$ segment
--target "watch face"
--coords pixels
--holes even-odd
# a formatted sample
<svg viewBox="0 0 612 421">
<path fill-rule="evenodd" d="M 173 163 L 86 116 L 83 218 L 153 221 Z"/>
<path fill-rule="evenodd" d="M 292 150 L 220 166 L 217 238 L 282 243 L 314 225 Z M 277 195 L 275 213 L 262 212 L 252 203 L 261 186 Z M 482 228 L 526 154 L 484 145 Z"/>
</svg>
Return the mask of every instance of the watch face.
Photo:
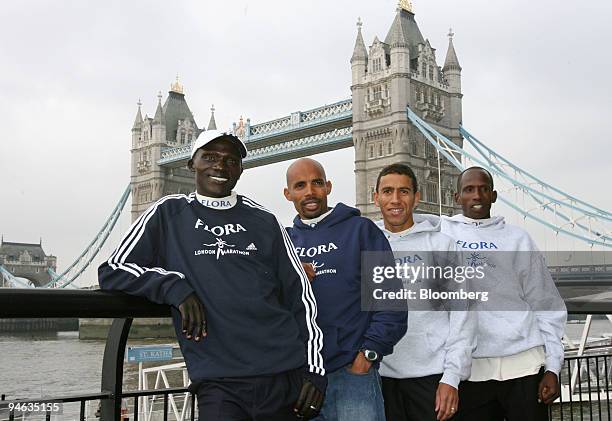
<svg viewBox="0 0 612 421">
<path fill-rule="evenodd" d="M 364 354 L 367 360 L 372 361 L 376 361 L 378 356 L 376 352 L 371 350 L 367 350 Z"/>
</svg>

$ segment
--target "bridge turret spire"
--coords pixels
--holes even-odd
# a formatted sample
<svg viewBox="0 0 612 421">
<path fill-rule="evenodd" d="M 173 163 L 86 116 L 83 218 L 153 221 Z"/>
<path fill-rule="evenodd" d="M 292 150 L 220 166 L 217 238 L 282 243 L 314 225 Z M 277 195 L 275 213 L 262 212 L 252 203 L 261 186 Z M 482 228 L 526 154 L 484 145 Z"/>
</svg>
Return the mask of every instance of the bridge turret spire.
<svg viewBox="0 0 612 421">
<path fill-rule="evenodd" d="M 211 115 L 210 120 L 208 125 L 207 130 L 216 130 L 217 128 L 215 119 L 214 114 L 215 110 L 214 103 L 211 107 Z"/>
<path fill-rule="evenodd" d="M 398 3 L 397 9 L 400 10 L 404 10 L 410 13 L 413 13 L 414 15 L 412 3 L 410 0 L 399 0 Z"/>
<path fill-rule="evenodd" d="M 362 29 L 363 24 L 360 18 L 358 18 L 357 23 L 357 36 L 352 57 L 351 59 L 351 63 L 358 61 L 366 61 L 368 56 L 366 47 L 363 39 L 362 32 L 361 27 Z"/>
<path fill-rule="evenodd" d="M 445 63 L 442 70 L 443 70 L 444 76 L 447 81 L 449 86 L 454 93 L 461 93 L 461 67 L 458 60 L 453 43 L 454 34 L 451 28 L 448 35 L 449 39 L 449 44 L 445 61 Z"/>
<path fill-rule="evenodd" d="M 451 27 L 448 34 L 449 40 L 449 44 L 446 57 L 445 63 L 442 71 L 446 71 L 450 69 L 460 71 L 462 70 L 457 57 L 453 43 L 453 37 L 455 35 Z"/>
<path fill-rule="evenodd" d="M 363 38 L 361 29 L 363 24 L 360 18 L 358 18 L 357 23 L 357 36 L 354 48 L 353 54 L 350 61 L 351 65 L 352 73 L 352 84 L 355 85 L 360 83 L 361 79 L 365 76 L 366 72 L 367 65 L 368 59 L 368 54 Z"/>
<path fill-rule="evenodd" d="M 142 104 L 140 99 L 139 99 L 137 104 L 138 106 L 137 114 L 135 118 L 134 124 L 132 129 L 134 130 L 141 129 L 141 128 L 143 121 L 142 115 L 141 112 L 141 106 Z"/>
<path fill-rule="evenodd" d="M 162 97 L 161 90 L 158 94 L 158 103 L 156 111 L 153 122 L 158 124 L 162 124 L 164 122 L 163 111 L 161 101 Z"/>
<path fill-rule="evenodd" d="M 175 82 L 172 83 L 170 91 L 173 92 L 180 94 L 184 94 L 184 90 L 183 86 L 179 81 L 179 76 L 177 73 Z"/>
</svg>

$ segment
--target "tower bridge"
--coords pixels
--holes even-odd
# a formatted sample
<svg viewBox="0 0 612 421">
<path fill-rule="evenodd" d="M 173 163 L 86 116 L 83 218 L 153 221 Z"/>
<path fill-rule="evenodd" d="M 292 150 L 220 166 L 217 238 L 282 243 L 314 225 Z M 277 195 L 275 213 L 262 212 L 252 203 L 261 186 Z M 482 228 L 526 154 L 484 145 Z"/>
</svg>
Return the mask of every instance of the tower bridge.
<svg viewBox="0 0 612 421">
<path fill-rule="evenodd" d="M 368 49 L 362 35 L 362 21 L 358 21 L 356 38 L 350 63 L 352 75 L 352 98 L 304 111 L 295 111 L 273 120 L 256 124 L 242 120 L 230 130 L 243 139 L 249 151 L 243 165 L 249 168 L 354 146 L 355 160 L 356 205 L 366 217 L 376 218 L 379 214 L 373 200 L 375 181 L 380 168 L 395 162 L 405 162 L 413 168 L 422 185 L 421 211 L 453 214 L 452 189 L 459 171 L 448 160 L 442 159 L 439 172 L 436 150 L 408 119 L 405 106 L 410 106 L 440 132 L 461 147 L 462 141 L 460 130 L 462 111 L 461 69 L 453 43 L 453 33 L 449 32 L 449 42 L 443 66 L 438 65 L 435 48 L 422 35 L 409 2 L 401 2 L 383 42 L 376 36 Z M 187 104 L 183 87 L 178 81 L 173 83 L 163 106 L 160 95 L 154 117 L 142 117 L 140 103 L 132 131 L 132 220 L 157 200 L 167 194 L 193 191 L 193 178 L 186 168 L 191 142 L 204 129 L 198 127 Z M 208 128 L 216 128 L 213 109 Z"/>
</svg>

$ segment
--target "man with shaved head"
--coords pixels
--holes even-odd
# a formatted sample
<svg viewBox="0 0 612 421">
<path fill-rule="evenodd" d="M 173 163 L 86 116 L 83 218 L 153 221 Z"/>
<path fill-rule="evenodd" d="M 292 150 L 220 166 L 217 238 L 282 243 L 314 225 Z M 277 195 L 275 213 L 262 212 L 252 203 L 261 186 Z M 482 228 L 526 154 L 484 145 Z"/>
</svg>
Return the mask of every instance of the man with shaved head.
<svg viewBox="0 0 612 421">
<path fill-rule="evenodd" d="M 328 197 L 332 189 L 332 184 L 326 177 L 325 171 L 321 164 L 313 159 L 303 158 L 292 163 L 287 171 L 287 186 L 284 190 L 285 199 L 292 202 L 298 214 L 288 231 L 302 262 L 310 264 L 314 276 L 312 288 L 318 303 L 317 322 L 324 334 L 323 357 L 328 379 L 328 387 L 325 400 L 318 421 L 385 421 L 385 416 L 378 367 L 384 355 L 390 354 L 394 346 L 406 332 L 406 311 L 362 311 L 361 294 L 361 277 L 363 252 L 392 252 L 389 244 L 383 233 L 368 219 L 360 216 L 359 210 L 339 203 L 333 208 L 328 207 Z"/>
</svg>

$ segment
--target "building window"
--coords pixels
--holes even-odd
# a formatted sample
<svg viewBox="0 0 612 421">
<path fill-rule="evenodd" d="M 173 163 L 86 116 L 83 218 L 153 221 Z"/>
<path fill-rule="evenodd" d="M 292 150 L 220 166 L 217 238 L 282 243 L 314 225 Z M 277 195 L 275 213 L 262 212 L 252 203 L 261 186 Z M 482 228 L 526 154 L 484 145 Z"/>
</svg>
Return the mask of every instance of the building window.
<svg viewBox="0 0 612 421">
<path fill-rule="evenodd" d="M 388 155 L 392 155 L 393 153 L 393 144 L 394 143 L 390 142 L 389 141 L 387 149 L 387 153 Z"/>
<path fill-rule="evenodd" d="M 438 187 L 437 183 L 431 182 L 427 182 L 426 197 L 426 201 L 432 203 L 437 203 L 438 193 Z"/>
<path fill-rule="evenodd" d="M 383 145 L 384 144 L 380 143 L 378 145 L 378 157 L 383 156 Z"/>
<path fill-rule="evenodd" d="M 415 140 L 414 139 L 411 143 L 412 153 L 414 156 L 418 155 L 418 150 L 417 141 Z"/>
<path fill-rule="evenodd" d="M 379 56 L 379 58 L 375 58 L 373 61 L 373 72 L 378 72 L 382 70 L 382 60 Z"/>
<path fill-rule="evenodd" d="M 369 157 L 370 159 L 374 158 L 374 145 L 370 145 L 369 148 Z"/>
<path fill-rule="evenodd" d="M 426 68 L 427 70 L 427 64 L 425 62 L 421 62 L 421 75 L 424 79 L 426 76 L 426 72 L 427 74 Z"/>
<path fill-rule="evenodd" d="M 189 132 L 188 137 L 188 141 L 191 142 L 192 140 L 192 132 Z"/>
<path fill-rule="evenodd" d="M 183 131 L 181 131 L 180 138 L 180 143 L 183 144 L 185 143 L 185 132 Z"/>
<path fill-rule="evenodd" d="M 436 156 L 436 150 L 434 146 L 428 141 L 426 141 L 425 144 L 426 153 L 426 157 L 432 157 Z"/>
<path fill-rule="evenodd" d="M 431 65 L 429 67 L 429 79 L 432 80 L 433 80 L 434 76 L 434 67 L 435 66 Z"/>
<path fill-rule="evenodd" d="M 382 90 L 381 86 L 377 86 L 373 88 L 373 99 L 376 100 L 381 99 L 382 94 Z"/>
<path fill-rule="evenodd" d="M 374 199 L 375 187 L 373 186 L 369 186 L 368 191 L 368 199 L 369 203 L 374 203 Z"/>
</svg>

